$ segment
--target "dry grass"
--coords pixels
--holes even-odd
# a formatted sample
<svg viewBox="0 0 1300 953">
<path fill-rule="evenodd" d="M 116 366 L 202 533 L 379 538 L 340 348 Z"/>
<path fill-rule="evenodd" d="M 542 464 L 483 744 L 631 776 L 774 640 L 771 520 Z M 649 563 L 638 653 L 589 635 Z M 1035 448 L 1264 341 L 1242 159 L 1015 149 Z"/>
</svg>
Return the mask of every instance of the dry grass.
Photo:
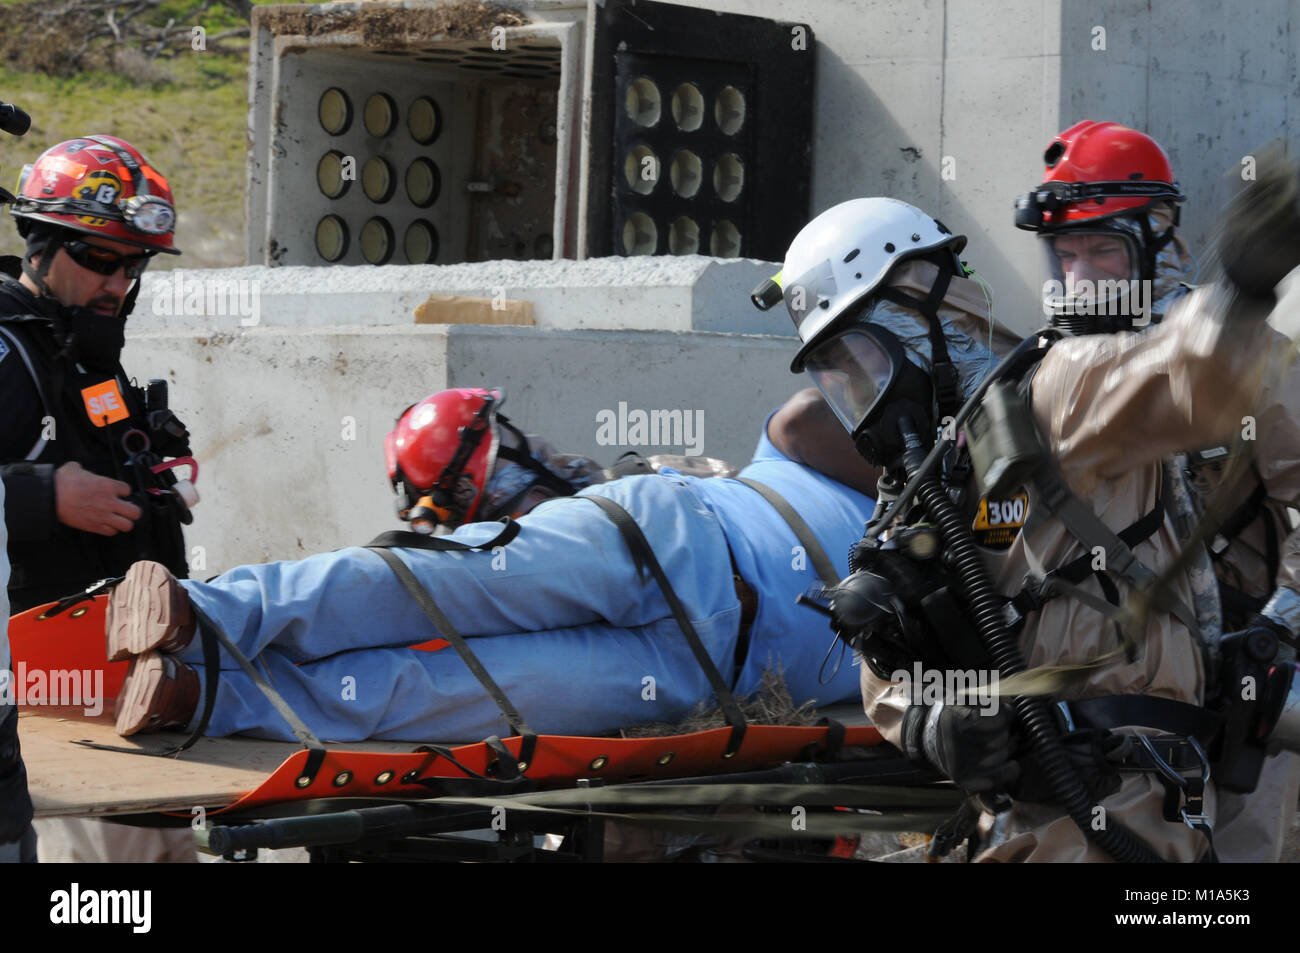
<svg viewBox="0 0 1300 953">
<path fill-rule="evenodd" d="M 759 690 L 749 697 L 737 700 L 747 722 L 754 724 L 805 726 L 814 724 L 818 717 L 811 701 L 796 707 L 785 682 L 782 667 L 778 666 L 765 670 Z M 727 722 L 720 708 L 702 703 L 689 716 L 677 723 L 651 723 L 622 729 L 623 737 L 655 737 L 699 732 L 726 726 Z"/>
<path fill-rule="evenodd" d="M 247 62 L 195 53 L 175 58 L 164 65 L 127 63 L 132 76 L 105 70 L 86 72 L 67 79 L 0 67 L 0 99 L 15 103 L 32 115 L 32 129 L 22 138 L 0 137 L 0 174 L 6 187 L 13 188 L 21 168 L 54 143 L 81 135 L 100 133 L 120 136 L 140 148 L 169 180 L 180 213 L 176 243 L 186 252 L 178 259 L 162 255 L 154 267 L 198 267 L 242 264 L 246 144 Z M 20 254 L 24 246 L 11 226 L 0 223 L 0 254 Z"/>
</svg>

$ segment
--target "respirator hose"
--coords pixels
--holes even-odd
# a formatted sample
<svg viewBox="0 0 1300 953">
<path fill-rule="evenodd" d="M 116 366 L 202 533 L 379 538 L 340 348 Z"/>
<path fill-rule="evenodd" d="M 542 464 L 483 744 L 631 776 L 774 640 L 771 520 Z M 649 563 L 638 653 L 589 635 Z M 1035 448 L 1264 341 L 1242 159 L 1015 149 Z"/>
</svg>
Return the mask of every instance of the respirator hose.
<svg viewBox="0 0 1300 953">
<path fill-rule="evenodd" d="M 953 571 L 982 642 L 1002 679 L 1026 670 L 1016 639 L 1008 629 L 1002 599 L 998 596 L 964 520 L 937 477 L 931 474 L 918 485 L 916 493 L 930 520 L 937 525 Z M 1064 749 L 1048 705 L 1040 698 L 1022 695 L 1011 698 L 1012 707 L 1030 742 L 1031 751 L 1052 790 L 1081 831 L 1115 860 L 1124 863 L 1160 863 L 1164 860 L 1123 826 L 1113 823 L 1101 830 L 1093 830 L 1093 802 Z M 903 463 L 909 479 L 919 471 L 925 458 L 924 446 L 910 419 L 904 418 L 898 423 L 905 442 Z"/>
</svg>

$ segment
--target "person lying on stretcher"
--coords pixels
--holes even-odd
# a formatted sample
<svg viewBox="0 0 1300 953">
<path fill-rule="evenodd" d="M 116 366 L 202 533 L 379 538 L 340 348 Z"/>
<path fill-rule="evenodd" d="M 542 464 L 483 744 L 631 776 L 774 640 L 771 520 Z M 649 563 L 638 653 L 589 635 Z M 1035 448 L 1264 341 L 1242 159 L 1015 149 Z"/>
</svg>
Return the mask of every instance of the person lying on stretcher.
<svg viewBox="0 0 1300 953">
<path fill-rule="evenodd" d="M 388 547 L 455 629 L 518 712 L 540 733 L 594 735 L 649 722 L 675 722 L 712 697 L 718 677 L 739 697 L 756 692 L 767 669 L 781 668 L 794 703 L 832 704 L 859 696 L 858 671 L 838 649 L 824 617 L 794 601 L 823 575 L 844 576 L 848 552 L 872 511 L 874 478 L 816 391 L 802 391 L 767 419 L 751 462 L 739 474 L 784 498 L 806 526 L 802 539 L 759 488 L 731 478 L 690 476 L 672 468 L 608 481 L 591 460 L 554 453 L 501 420 L 496 392 L 459 390 L 412 406 L 386 441 L 388 468 L 406 517 L 457 528 L 442 538 L 388 533 Z M 204 733 L 294 740 L 290 725 L 258 682 L 266 683 L 321 740 L 471 741 L 503 731 L 504 716 L 456 653 L 412 648 L 443 635 L 377 550 L 353 547 L 296 561 L 236 567 L 207 583 L 175 579 L 158 563 L 137 563 L 111 595 L 106 616 L 109 659 L 133 659 L 118 701 L 117 730 L 126 735 L 172 727 L 199 728 L 207 692 L 214 694 Z M 661 587 L 609 514 L 609 501 L 622 508 L 640 529 L 669 586 Z M 454 447 L 449 460 L 428 465 L 414 453 L 421 430 L 442 425 Z M 223 644 L 216 679 L 204 664 L 204 638 L 194 638 L 197 619 L 223 634 L 237 653 L 253 661 L 247 668 Z"/>
</svg>

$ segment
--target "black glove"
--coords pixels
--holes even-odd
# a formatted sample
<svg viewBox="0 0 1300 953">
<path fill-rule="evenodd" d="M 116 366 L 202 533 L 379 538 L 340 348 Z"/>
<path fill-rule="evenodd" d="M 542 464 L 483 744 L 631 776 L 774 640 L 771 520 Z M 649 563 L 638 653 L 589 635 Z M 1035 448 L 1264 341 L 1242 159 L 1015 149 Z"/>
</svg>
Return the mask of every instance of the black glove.
<svg viewBox="0 0 1300 953">
<path fill-rule="evenodd" d="M 902 724 L 902 745 L 904 752 L 910 759 L 932 765 L 969 793 L 976 794 L 1000 791 L 1015 783 L 1020 775 L 1020 765 L 1014 760 L 1013 717 L 1008 708 L 1002 707 L 991 713 L 970 706 L 939 704 L 934 706 L 911 704 L 905 711 Z"/>
<path fill-rule="evenodd" d="M 1255 179 L 1246 183 L 1223 210 L 1215 241 L 1216 249 L 1228 280 L 1247 296 L 1272 300 L 1276 284 L 1300 263 L 1300 182 L 1295 161 L 1286 156 L 1280 144 L 1272 143 L 1256 153 Z"/>
<path fill-rule="evenodd" d="M 872 671 L 881 678 L 890 679 L 893 671 L 910 668 L 917 657 L 927 658 L 934 654 L 935 645 L 924 635 L 921 608 L 922 600 L 944 584 L 943 572 L 933 561 L 921 562 L 899 549 L 878 549 L 859 545 L 851 560 L 854 571 L 836 586 L 822 591 L 823 597 L 829 599 L 832 628 L 838 636 L 859 652 Z"/>
</svg>

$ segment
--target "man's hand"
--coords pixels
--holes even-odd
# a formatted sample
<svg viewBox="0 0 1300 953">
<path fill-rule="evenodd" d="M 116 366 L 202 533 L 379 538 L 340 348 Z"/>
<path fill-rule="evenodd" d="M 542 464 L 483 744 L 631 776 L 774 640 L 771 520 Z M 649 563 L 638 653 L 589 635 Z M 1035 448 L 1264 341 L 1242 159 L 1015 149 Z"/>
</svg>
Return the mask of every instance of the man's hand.
<svg viewBox="0 0 1300 953">
<path fill-rule="evenodd" d="M 1286 154 L 1281 142 L 1274 142 L 1257 152 L 1256 178 L 1246 182 L 1221 212 L 1216 239 L 1216 249 L 1228 279 L 1245 294 L 1271 300 L 1274 287 L 1292 270 L 1300 264 L 1300 166 Z"/>
<path fill-rule="evenodd" d="M 991 714 L 970 706 L 942 704 L 928 706 L 912 704 L 905 711 L 902 726 L 902 744 L 904 752 L 911 760 L 932 764 L 970 794 L 1003 791 L 1020 777 L 1020 766 L 1012 758 L 1014 721 L 1009 709 L 999 708 Z"/>
<path fill-rule="evenodd" d="M 141 514 L 141 508 L 123 498 L 130 494 L 131 488 L 126 483 L 86 471 L 79 463 L 73 461 L 60 466 L 54 473 L 56 513 L 60 522 L 75 529 L 107 536 L 130 531 Z"/>
</svg>

